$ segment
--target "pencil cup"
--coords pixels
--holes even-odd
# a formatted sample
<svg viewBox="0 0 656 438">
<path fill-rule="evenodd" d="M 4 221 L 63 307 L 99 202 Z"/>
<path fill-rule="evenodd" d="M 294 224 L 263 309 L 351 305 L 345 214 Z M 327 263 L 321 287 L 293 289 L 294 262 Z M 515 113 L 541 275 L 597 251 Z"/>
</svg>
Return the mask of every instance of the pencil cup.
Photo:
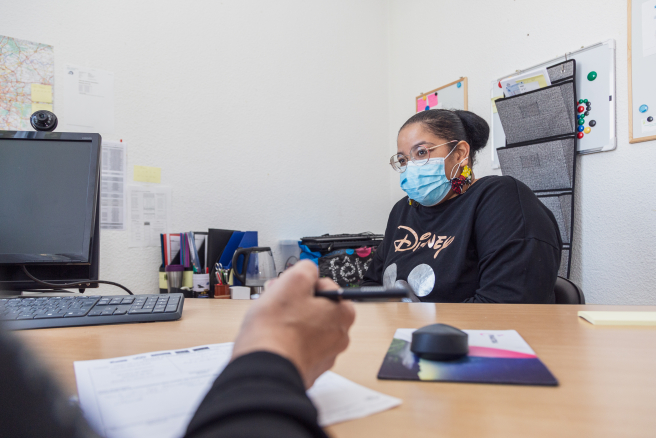
<svg viewBox="0 0 656 438">
<path fill-rule="evenodd" d="M 194 293 L 194 298 L 205 298 L 209 297 L 210 278 L 208 274 L 193 274 L 193 285 L 192 289 Z"/>
<path fill-rule="evenodd" d="M 231 298 L 229 285 L 220 284 L 216 284 L 214 287 L 214 298 L 221 299 L 229 299 Z"/>
<path fill-rule="evenodd" d="M 167 286 L 168 293 L 179 293 L 182 285 L 182 279 L 184 266 L 180 265 L 168 265 L 165 269 L 166 274 Z"/>
</svg>

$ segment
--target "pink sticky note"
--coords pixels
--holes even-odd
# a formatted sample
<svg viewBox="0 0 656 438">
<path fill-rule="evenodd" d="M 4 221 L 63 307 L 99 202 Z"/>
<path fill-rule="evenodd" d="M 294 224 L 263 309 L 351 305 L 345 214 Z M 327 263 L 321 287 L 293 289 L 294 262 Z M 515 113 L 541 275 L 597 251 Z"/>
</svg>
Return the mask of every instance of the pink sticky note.
<svg viewBox="0 0 656 438">
<path fill-rule="evenodd" d="M 438 105 L 438 96 L 434 93 L 431 94 L 426 97 L 428 97 L 427 102 L 428 102 L 428 106 L 432 108 Z"/>
<path fill-rule="evenodd" d="M 420 112 L 424 110 L 426 105 L 426 101 L 422 98 L 419 98 L 417 101 L 417 112 Z"/>
</svg>

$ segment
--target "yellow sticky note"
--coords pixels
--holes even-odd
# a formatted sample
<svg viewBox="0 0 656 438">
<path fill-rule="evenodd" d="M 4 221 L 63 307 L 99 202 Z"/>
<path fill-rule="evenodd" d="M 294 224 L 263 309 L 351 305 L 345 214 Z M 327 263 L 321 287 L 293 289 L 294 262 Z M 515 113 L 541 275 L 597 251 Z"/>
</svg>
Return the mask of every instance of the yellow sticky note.
<svg viewBox="0 0 656 438">
<path fill-rule="evenodd" d="M 35 84 L 31 84 L 31 102 L 51 103 L 53 102 L 52 93 L 52 85 Z"/>
<path fill-rule="evenodd" d="M 497 100 L 504 97 L 505 96 L 499 96 L 491 98 L 492 103 L 492 107 L 493 113 L 497 113 L 498 111 L 496 105 L 496 100 Z"/>
<path fill-rule="evenodd" d="M 33 103 L 31 104 L 32 108 L 31 113 L 42 110 L 46 110 L 52 112 L 53 110 L 53 106 L 52 104 L 44 103 Z"/>
<path fill-rule="evenodd" d="M 144 166 L 140 166 L 134 165 L 134 181 L 142 182 L 155 183 L 161 183 L 161 168 L 155 167 Z"/>
<path fill-rule="evenodd" d="M 636 311 L 579 311 L 578 316 L 596 325 L 656 325 L 656 312 Z"/>
</svg>

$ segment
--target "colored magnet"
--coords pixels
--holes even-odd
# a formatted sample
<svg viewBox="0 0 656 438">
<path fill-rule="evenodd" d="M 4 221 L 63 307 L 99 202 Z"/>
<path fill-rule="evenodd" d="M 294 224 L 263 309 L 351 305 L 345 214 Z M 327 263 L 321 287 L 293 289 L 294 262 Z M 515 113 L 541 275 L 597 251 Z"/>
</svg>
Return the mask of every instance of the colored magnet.
<svg viewBox="0 0 656 438">
<path fill-rule="evenodd" d="M 588 99 L 584 99 L 583 102 L 583 103 L 588 104 L 589 103 Z"/>
<path fill-rule="evenodd" d="M 584 102 L 583 99 L 579 99 L 578 103 L 581 104 L 585 103 Z"/>
<path fill-rule="evenodd" d="M 584 133 L 582 132 L 578 132 L 577 137 L 578 139 L 582 139 L 584 137 Z"/>
<path fill-rule="evenodd" d="M 642 105 L 639 107 L 639 111 L 642 113 L 643 113 L 647 112 L 649 108 L 648 107 L 647 105 Z"/>
<path fill-rule="evenodd" d="M 589 123 L 589 126 L 593 127 L 596 126 L 596 122 L 595 120 L 591 120 Z"/>
<path fill-rule="evenodd" d="M 591 128 L 590 127 L 586 127 L 583 132 L 586 134 L 589 134 L 591 132 Z"/>
<path fill-rule="evenodd" d="M 577 109 L 579 113 L 581 113 L 585 111 L 585 107 L 581 105 L 581 107 L 580 105 Z"/>
<path fill-rule="evenodd" d="M 426 105 L 425 110 L 429 110 L 430 108 L 430 106 Z"/>
<path fill-rule="evenodd" d="M 588 73 L 587 78 L 589 81 L 594 81 L 597 77 L 597 73 L 595 71 L 590 71 L 592 72 Z"/>
<path fill-rule="evenodd" d="M 589 111 L 587 111 L 583 114 L 586 116 L 590 115 L 589 114 Z"/>
<path fill-rule="evenodd" d="M 583 125 L 585 123 L 584 119 L 579 119 L 578 123 L 579 125 Z"/>
<path fill-rule="evenodd" d="M 457 88 L 461 88 L 462 85 L 461 82 L 458 82 L 457 84 Z"/>
<path fill-rule="evenodd" d="M 497 87 L 502 88 L 502 86 L 499 80 L 498 85 L 499 86 Z"/>
<path fill-rule="evenodd" d="M 585 129 L 583 125 L 579 125 L 578 128 L 577 128 L 579 132 L 585 131 L 583 130 Z"/>
<path fill-rule="evenodd" d="M 648 122 L 653 122 L 653 117 L 651 116 L 650 115 L 647 119 Z"/>
</svg>

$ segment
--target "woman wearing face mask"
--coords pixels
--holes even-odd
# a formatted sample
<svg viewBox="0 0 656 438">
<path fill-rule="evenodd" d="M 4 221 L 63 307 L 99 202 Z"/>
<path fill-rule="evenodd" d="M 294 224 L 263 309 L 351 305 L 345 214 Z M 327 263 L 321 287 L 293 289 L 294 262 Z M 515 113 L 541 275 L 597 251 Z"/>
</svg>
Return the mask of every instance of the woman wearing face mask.
<svg viewBox="0 0 656 438">
<path fill-rule="evenodd" d="M 396 283 L 409 284 L 416 295 L 412 300 L 433 302 L 532 303 L 555 303 L 554 287 L 560 262 L 562 243 L 556 219 L 526 185 L 509 176 L 489 176 L 476 179 L 471 168 L 475 154 L 486 146 L 490 129 L 483 119 L 468 111 L 437 110 L 420 112 L 409 119 L 400 129 L 397 141 L 398 153 L 391 158 L 390 164 L 400 175 L 400 186 L 408 195 L 396 204 L 390 214 L 385 235 L 364 278 L 364 285 L 381 284 L 389 288 Z"/>
</svg>

